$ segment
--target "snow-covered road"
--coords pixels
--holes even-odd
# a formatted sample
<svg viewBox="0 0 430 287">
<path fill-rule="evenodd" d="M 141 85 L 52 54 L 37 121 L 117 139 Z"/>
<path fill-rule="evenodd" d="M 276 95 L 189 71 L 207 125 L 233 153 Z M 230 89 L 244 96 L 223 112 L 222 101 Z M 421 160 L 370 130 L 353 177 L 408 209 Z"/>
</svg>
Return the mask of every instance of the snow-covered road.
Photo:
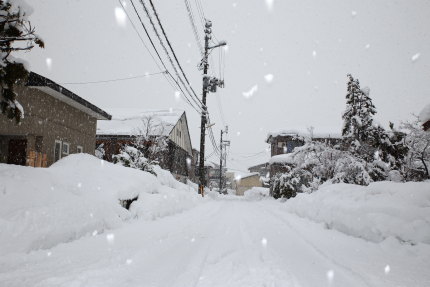
<svg viewBox="0 0 430 287">
<path fill-rule="evenodd" d="M 89 235 L 78 240 L 58 245 L 52 249 L 35 251 L 28 254 L 8 254 L 0 259 L 0 286 L 155 286 L 178 287 L 201 286 L 399 286 L 430 286 L 430 247 L 424 243 L 414 246 L 399 243 L 396 239 L 388 239 L 380 243 L 373 243 L 332 230 L 287 212 L 282 203 L 273 200 L 249 201 L 231 198 L 219 200 L 209 200 L 186 212 L 153 221 L 140 220 L 118 229 L 93 236 Z"/>
</svg>

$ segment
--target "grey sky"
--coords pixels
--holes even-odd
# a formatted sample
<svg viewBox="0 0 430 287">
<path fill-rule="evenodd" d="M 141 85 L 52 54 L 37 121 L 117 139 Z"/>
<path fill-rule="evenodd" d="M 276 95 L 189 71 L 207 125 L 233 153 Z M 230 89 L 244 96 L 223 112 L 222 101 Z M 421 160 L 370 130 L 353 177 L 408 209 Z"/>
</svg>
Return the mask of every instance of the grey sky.
<svg viewBox="0 0 430 287">
<path fill-rule="evenodd" d="M 345 106 L 346 74 L 351 73 L 360 80 L 361 85 L 370 87 L 370 94 L 378 110 L 376 119 L 386 126 L 389 121 L 399 122 L 408 119 L 430 101 L 430 0 L 401 1 L 290 0 L 274 0 L 270 10 L 265 0 L 220 0 L 214 1 L 202 0 L 206 17 L 213 21 L 213 30 L 217 40 L 227 40 L 229 45 L 226 55 L 225 79 L 226 87 L 216 94 L 209 94 L 208 105 L 217 139 L 222 125 L 219 104 L 221 104 L 225 122 L 230 127 L 231 152 L 228 166 L 244 171 L 248 166 L 269 160 L 264 140 L 268 131 L 286 128 L 304 128 L 313 125 L 316 132 L 339 132 L 342 123 L 341 114 Z M 115 19 L 115 9 L 120 6 L 117 0 L 27 0 L 35 10 L 30 19 L 47 45 L 44 50 L 36 48 L 23 56 L 31 63 L 33 70 L 59 83 L 103 80 L 151 73 L 159 71 L 129 23 L 123 26 Z M 183 101 L 176 99 L 174 91 L 161 75 L 121 82 L 87 85 L 63 85 L 102 108 L 116 107 L 149 109 L 156 108 L 181 108 L 186 109 L 194 148 L 199 149 L 199 115 Z M 195 68 L 200 59 L 183 0 L 154 1 L 167 33 L 196 92 L 201 93 L 201 72 Z M 259 88 L 248 98 L 242 94 L 251 90 L 256 84 Z M 218 52 L 214 51 L 215 71 L 218 75 Z M 269 84 L 264 77 L 268 74 L 273 74 L 273 81 Z M 129 0 L 125 0 L 128 11 L 132 13 Z M 140 26 L 143 39 L 149 44 Z M 208 143 L 206 151 L 211 152 L 212 148 Z M 52 59 L 51 65 L 47 65 L 47 58 Z M 142 11 L 140 4 L 135 0 L 137 7 Z M 138 25 L 137 18 L 133 17 L 134 24 Z M 202 34 L 201 23 L 197 21 L 198 26 Z"/>
</svg>

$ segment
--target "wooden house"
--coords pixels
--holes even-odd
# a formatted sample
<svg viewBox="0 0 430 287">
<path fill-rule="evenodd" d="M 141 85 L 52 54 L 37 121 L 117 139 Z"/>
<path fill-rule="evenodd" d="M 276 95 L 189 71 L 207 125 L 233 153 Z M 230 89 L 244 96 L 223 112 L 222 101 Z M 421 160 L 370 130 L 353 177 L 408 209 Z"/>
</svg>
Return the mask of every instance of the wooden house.
<svg viewBox="0 0 430 287">
<path fill-rule="evenodd" d="M 46 167 L 69 154 L 82 152 L 91 154 L 95 153 L 96 129 L 97 121 L 104 121 L 112 118 L 109 114 L 53 81 L 31 71 L 28 81 L 25 86 L 18 86 L 16 90 L 18 99 L 24 110 L 24 116 L 19 124 L 7 118 L 5 114 L 0 114 L 0 163 Z"/>
<path fill-rule="evenodd" d="M 113 161 L 113 156 L 119 154 L 122 147 L 126 145 L 133 145 L 137 137 L 144 136 L 154 141 L 161 138 L 165 139 L 168 147 L 162 152 L 161 159 L 159 163 L 161 167 L 170 171 L 179 179 L 183 181 L 190 176 L 193 162 L 193 153 L 186 114 L 185 111 L 172 109 L 168 110 L 147 110 L 123 109 L 113 109 L 109 111 L 113 114 L 112 120 L 108 122 L 100 121 L 97 128 L 97 147 L 102 146 L 104 151 L 104 159 L 108 161 Z"/>
</svg>

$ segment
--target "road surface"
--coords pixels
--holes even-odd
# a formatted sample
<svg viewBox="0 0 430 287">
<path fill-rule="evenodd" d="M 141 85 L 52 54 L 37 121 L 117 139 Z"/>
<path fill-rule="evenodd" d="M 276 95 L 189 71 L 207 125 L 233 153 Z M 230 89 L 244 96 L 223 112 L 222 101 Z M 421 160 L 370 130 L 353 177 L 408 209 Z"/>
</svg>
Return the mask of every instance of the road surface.
<svg viewBox="0 0 430 287">
<path fill-rule="evenodd" d="M 222 200 L 208 200 L 194 208 L 182 213 L 152 221 L 137 220 L 118 229 L 87 236 L 71 242 L 58 245 L 49 250 L 40 250 L 25 254 L 12 254 L 0 259 L 0 286 L 92 286 L 161 286 L 169 287 L 238 286 L 348 286 L 430 286 L 429 246 L 413 246 L 399 243 L 394 238 L 377 244 L 349 236 L 299 217 L 284 210 L 282 203 L 273 200 L 249 201 L 229 198 Z"/>
</svg>

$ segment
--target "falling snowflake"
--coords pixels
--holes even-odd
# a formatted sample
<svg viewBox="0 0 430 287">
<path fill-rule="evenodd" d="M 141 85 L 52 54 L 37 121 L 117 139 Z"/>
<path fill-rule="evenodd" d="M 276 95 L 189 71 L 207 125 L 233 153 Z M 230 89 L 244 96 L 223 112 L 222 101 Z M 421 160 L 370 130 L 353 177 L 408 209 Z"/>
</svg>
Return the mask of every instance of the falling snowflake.
<svg viewBox="0 0 430 287">
<path fill-rule="evenodd" d="M 126 262 L 127 265 L 131 265 L 132 263 L 132 259 L 127 259 Z"/>
<path fill-rule="evenodd" d="M 271 83 L 273 81 L 274 77 L 274 75 L 272 74 L 268 74 L 264 76 L 265 79 L 267 83 Z"/>
<path fill-rule="evenodd" d="M 266 4 L 267 7 L 269 11 L 272 11 L 274 2 L 274 0 L 265 0 Z"/>
<path fill-rule="evenodd" d="M 241 132 L 237 132 L 237 136 L 240 136 L 241 134 Z"/>
<path fill-rule="evenodd" d="M 193 243 L 194 241 L 195 243 L 195 238 L 194 237 L 189 240 Z"/>
<path fill-rule="evenodd" d="M 416 54 L 412 56 L 411 60 L 413 61 L 411 62 L 414 62 L 418 60 L 420 56 L 420 53 L 416 53 Z"/>
<path fill-rule="evenodd" d="M 316 58 L 317 54 L 318 53 L 314 50 L 312 53 L 313 58 Z"/>
<path fill-rule="evenodd" d="M 52 254 L 53 253 L 49 251 L 48 253 L 47 251 L 47 255 L 49 258 Z"/>
<path fill-rule="evenodd" d="M 370 48 L 370 44 L 367 44 L 365 47 L 365 49 L 369 49 Z"/>
<path fill-rule="evenodd" d="M 79 182 L 77 185 L 78 188 L 81 188 L 82 187 L 82 183 Z"/>
<path fill-rule="evenodd" d="M 237 7 L 237 3 L 233 3 L 232 5 L 234 9 L 235 8 Z"/>
<path fill-rule="evenodd" d="M 245 98 L 249 98 L 253 96 L 256 91 L 257 93 L 258 89 L 258 85 L 254 85 L 249 91 L 245 92 L 242 93 Z"/>
<path fill-rule="evenodd" d="M 352 11 L 351 13 L 352 17 L 356 17 L 357 16 L 357 12 L 356 11 Z"/>
<path fill-rule="evenodd" d="M 182 94 L 178 91 L 175 91 L 174 95 L 176 100 L 179 100 L 181 95 Z"/>
<path fill-rule="evenodd" d="M 98 233 L 97 229 L 96 231 L 95 229 L 92 234 L 92 236 L 96 236 Z"/>
<path fill-rule="evenodd" d="M 116 7 L 114 12 L 115 14 L 115 18 L 118 25 L 122 27 L 125 27 L 126 25 L 127 16 L 124 10 L 120 7 Z"/>
<path fill-rule="evenodd" d="M 52 66 L 52 59 L 50 58 L 46 58 L 46 63 L 48 70 L 51 70 Z"/>
<path fill-rule="evenodd" d="M 106 240 L 107 238 L 108 243 L 112 244 L 114 242 L 115 236 L 114 234 L 110 233 L 106 235 Z"/>
<path fill-rule="evenodd" d="M 388 274 L 390 271 L 390 266 L 388 265 L 386 265 L 384 269 L 385 274 Z"/>
<path fill-rule="evenodd" d="M 266 247 L 267 245 L 267 239 L 266 238 L 262 238 L 261 243 L 263 247 Z"/>
<path fill-rule="evenodd" d="M 330 283 L 333 281 L 334 277 L 334 271 L 332 270 L 328 270 L 326 275 L 329 282 Z"/>
<path fill-rule="evenodd" d="M 192 162 L 190 158 L 187 158 L 186 161 L 188 166 L 190 166 Z"/>
</svg>

